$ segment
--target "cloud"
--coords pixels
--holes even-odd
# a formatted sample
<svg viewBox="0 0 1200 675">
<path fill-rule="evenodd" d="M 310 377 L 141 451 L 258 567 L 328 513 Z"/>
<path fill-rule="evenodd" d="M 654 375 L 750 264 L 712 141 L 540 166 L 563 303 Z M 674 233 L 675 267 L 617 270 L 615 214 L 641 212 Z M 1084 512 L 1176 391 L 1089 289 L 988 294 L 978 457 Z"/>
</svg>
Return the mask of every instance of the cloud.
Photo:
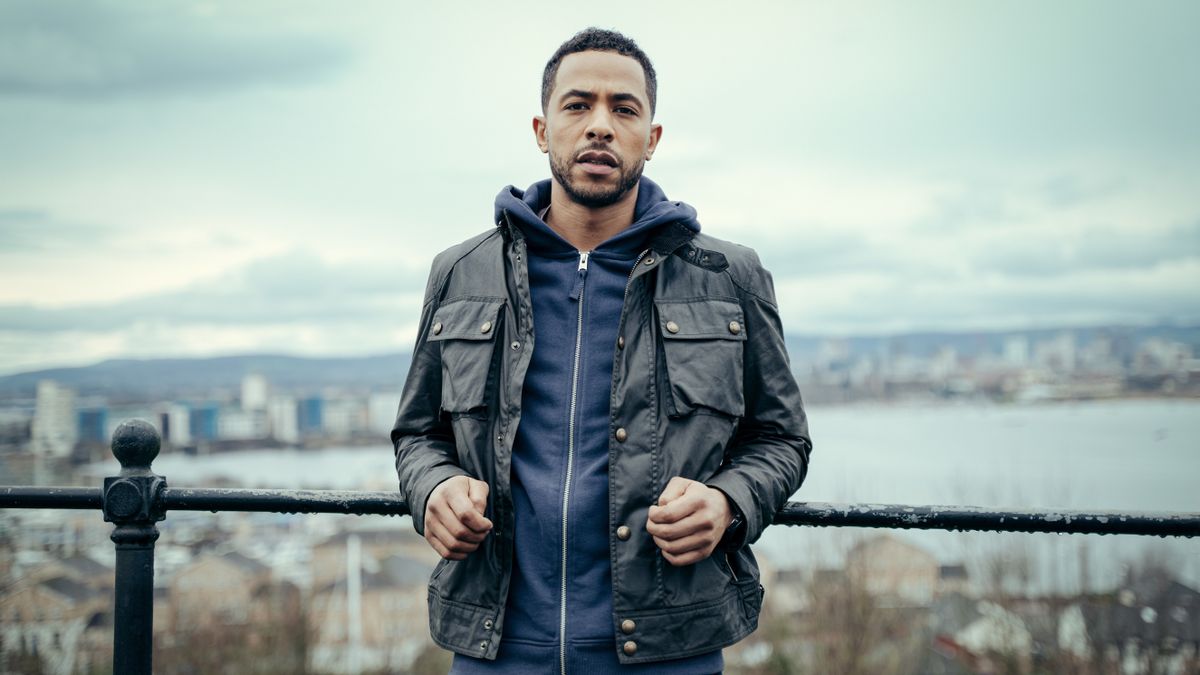
<svg viewBox="0 0 1200 675">
<path fill-rule="evenodd" d="M 920 330 L 1018 329 L 1080 325 L 1125 324 L 1150 324 L 1167 320 L 1189 323 L 1200 321 L 1200 301 L 1191 290 L 1200 280 L 1200 260 L 1159 266 L 1151 271 L 1102 272 L 1080 273 L 1057 279 L 980 277 L 953 284 L 880 275 L 858 275 L 837 280 L 776 277 L 776 291 L 786 332 L 802 334 L 882 334 Z"/>
<path fill-rule="evenodd" d="M 45 253 L 84 246 L 93 247 L 113 233 L 108 227 L 58 219 L 48 211 L 36 209 L 0 209 L 0 255 L 15 253 Z"/>
<path fill-rule="evenodd" d="M 1148 179 L 1127 180 L 1110 171 L 1075 172 L 1038 168 L 1001 175 L 982 175 L 877 183 L 865 174 L 855 199 L 854 177 L 778 170 L 766 177 L 751 175 L 757 186 L 739 183 L 735 175 L 727 179 L 737 195 L 757 189 L 764 196 L 736 215 L 751 226 L 730 236 L 756 248 L 775 279 L 787 330 L 808 333 L 866 333 L 934 329 L 1010 328 L 1097 323 L 1151 323 L 1165 319 L 1200 321 L 1200 302 L 1191 290 L 1200 284 L 1200 215 L 1175 186 Z"/>
<path fill-rule="evenodd" d="M 1045 232 L 1036 240 L 1014 237 L 992 237 L 973 253 L 973 267 L 981 273 L 995 272 L 1014 277 L 1063 277 L 1086 271 L 1111 271 L 1150 270 L 1160 265 L 1200 259 L 1200 218 L 1192 223 L 1171 227 L 1159 233 L 1148 227 L 1139 231 L 1131 231 L 1111 226 L 1096 226 L 1079 231 Z"/>
<path fill-rule="evenodd" d="M 153 96 L 200 90 L 230 89 L 265 83 L 301 84 L 334 72 L 350 61 L 349 47 L 332 39 L 254 30 L 215 17 L 184 13 L 182 6 L 175 4 L 14 2 L 0 5 L 0 96 L 26 96 L 73 99 L 104 99 L 128 95 Z"/>
<path fill-rule="evenodd" d="M 260 259 L 220 277 L 176 291 L 154 294 L 123 301 L 52 308 L 23 304 L 0 305 L 0 331 L 46 333 L 61 331 L 106 332 L 127 330 L 135 325 L 245 327 L 292 325 L 335 327 L 340 323 L 378 321 L 400 325 L 417 318 L 424 288 L 424 271 L 398 266 L 362 265 L 351 262 L 330 264 L 309 253 L 299 251 L 275 257 Z"/>
</svg>

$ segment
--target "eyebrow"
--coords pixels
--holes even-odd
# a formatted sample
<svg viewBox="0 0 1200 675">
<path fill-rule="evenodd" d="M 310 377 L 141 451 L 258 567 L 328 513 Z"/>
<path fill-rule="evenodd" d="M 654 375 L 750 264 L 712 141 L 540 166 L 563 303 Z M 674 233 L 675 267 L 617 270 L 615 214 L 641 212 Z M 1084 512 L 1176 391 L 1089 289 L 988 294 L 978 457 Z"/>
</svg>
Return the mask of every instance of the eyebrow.
<svg viewBox="0 0 1200 675">
<path fill-rule="evenodd" d="M 594 100 L 598 97 L 594 92 L 576 89 L 573 89 L 566 92 L 560 97 L 560 101 L 564 101 L 571 98 L 580 98 L 590 101 Z M 645 105 L 639 97 L 631 93 L 619 92 L 611 95 L 611 99 L 615 102 L 632 102 L 641 107 L 645 107 Z"/>
</svg>

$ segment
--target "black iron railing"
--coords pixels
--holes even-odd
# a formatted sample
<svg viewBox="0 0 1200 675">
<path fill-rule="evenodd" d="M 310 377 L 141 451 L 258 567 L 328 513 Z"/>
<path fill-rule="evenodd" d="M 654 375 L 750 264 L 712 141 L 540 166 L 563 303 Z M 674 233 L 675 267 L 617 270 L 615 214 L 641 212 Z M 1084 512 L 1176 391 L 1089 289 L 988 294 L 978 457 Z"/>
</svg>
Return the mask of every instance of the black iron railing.
<svg viewBox="0 0 1200 675">
<path fill-rule="evenodd" d="M 102 509 L 105 521 L 115 523 L 111 537 L 116 547 L 114 623 L 114 673 L 146 675 L 152 672 L 153 580 L 154 545 L 159 535 L 155 523 L 164 519 L 168 510 L 406 515 L 407 505 L 396 493 L 382 492 L 250 489 L 172 488 L 150 468 L 161 447 L 159 433 L 148 421 L 134 420 L 123 422 L 113 434 L 112 450 L 122 467 L 118 475 L 105 478 L 103 488 L 0 486 L 0 508 Z M 774 524 L 831 527 L 861 527 L 1050 533 L 1108 534 L 1200 537 L 1200 513 L 1132 513 L 1023 509 L 986 509 L 968 506 L 922 506 L 789 502 L 775 515 Z"/>
</svg>

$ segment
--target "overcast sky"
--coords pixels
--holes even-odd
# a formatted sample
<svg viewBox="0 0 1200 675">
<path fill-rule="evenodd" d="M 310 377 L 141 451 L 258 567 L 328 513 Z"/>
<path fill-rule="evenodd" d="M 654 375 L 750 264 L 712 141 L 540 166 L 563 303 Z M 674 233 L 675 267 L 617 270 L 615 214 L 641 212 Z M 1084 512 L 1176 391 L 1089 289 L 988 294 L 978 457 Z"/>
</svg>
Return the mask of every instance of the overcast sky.
<svg viewBox="0 0 1200 675">
<path fill-rule="evenodd" d="M 1035 2 L 793 3 L 603 3 L 590 10 L 567 3 L 0 2 L 0 373 L 110 358 L 237 353 L 366 354 L 410 349 L 426 273 L 435 252 L 491 226 L 492 199 L 507 183 L 523 187 L 549 175 L 529 120 L 539 112 L 540 70 L 560 42 L 587 25 L 617 28 L 639 41 L 657 66 L 663 141 L 646 172 L 674 198 L 694 204 L 706 232 L 753 246 L 773 272 L 786 330 L 809 335 L 1200 320 L 1200 3 Z"/>
</svg>

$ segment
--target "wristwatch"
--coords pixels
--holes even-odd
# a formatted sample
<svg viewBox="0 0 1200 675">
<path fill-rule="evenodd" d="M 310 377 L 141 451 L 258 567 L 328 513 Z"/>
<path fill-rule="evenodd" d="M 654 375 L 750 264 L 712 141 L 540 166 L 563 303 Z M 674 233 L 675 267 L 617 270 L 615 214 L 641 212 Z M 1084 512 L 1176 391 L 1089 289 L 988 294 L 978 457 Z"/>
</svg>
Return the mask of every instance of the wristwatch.
<svg viewBox="0 0 1200 675">
<path fill-rule="evenodd" d="M 746 524 L 744 517 L 736 507 L 731 504 L 734 514 L 732 520 L 726 529 L 718 545 L 720 548 L 728 548 L 732 547 L 734 543 L 742 541 Z"/>
</svg>

